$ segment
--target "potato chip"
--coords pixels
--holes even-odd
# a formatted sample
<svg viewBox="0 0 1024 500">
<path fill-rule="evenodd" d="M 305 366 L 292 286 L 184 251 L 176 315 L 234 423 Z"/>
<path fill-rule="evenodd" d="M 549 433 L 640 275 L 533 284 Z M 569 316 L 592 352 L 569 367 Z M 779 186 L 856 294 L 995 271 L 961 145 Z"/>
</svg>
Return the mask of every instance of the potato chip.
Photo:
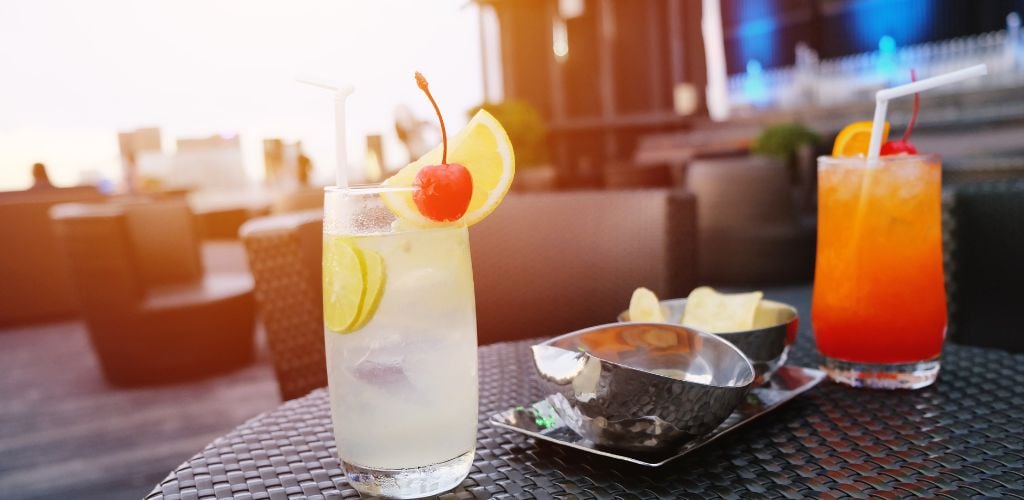
<svg viewBox="0 0 1024 500">
<path fill-rule="evenodd" d="M 756 312 L 763 295 L 761 291 L 733 294 L 722 294 L 709 287 L 698 287 L 692 291 L 688 297 L 682 320 L 682 325 L 709 333 L 726 333 L 752 329 Z"/>
<path fill-rule="evenodd" d="M 650 290 L 643 287 L 639 287 L 634 291 L 630 301 L 629 312 L 629 321 L 634 322 L 646 322 L 665 323 L 665 318 L 658 297 Z"/>
<path fill-rule="evenodd" d="M 766 328 L 783 324 L 789 321 L 794 317 L 791 308 L 779 303 L 770 301 L 761 301 L 756 311 L 753 324 L 753 328 Z"/>
</svg>

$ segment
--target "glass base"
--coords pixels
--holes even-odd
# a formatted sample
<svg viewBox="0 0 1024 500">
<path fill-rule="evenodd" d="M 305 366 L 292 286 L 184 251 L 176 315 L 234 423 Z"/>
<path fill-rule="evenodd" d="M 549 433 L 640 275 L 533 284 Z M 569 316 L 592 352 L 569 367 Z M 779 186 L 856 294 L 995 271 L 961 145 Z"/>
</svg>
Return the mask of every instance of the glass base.
<svg viewBox="0 0 1024 500">
<path fill-rule="evenodd" d="M 472 466 L 475 450 L 470 451 L 455 458 L 436 464 L 421 467 L 397 469 L 379 469 L 360 466 L 341 460 L 350 485 L 362 494 L 399 499 L 420 498 L 435 495 L 455 488 L 467 477 Z"/>
<path fill-rule="evenodd" d="M 821 368 L 833 381 L 855 387 L 863 387 L 877 389 L 918 389 L 931 385 L 937 378 L 940 368 L 940 358 L 919 362 L 901 363 L 862 363 L 845 361 L 826 357 Z"/>
</svg>

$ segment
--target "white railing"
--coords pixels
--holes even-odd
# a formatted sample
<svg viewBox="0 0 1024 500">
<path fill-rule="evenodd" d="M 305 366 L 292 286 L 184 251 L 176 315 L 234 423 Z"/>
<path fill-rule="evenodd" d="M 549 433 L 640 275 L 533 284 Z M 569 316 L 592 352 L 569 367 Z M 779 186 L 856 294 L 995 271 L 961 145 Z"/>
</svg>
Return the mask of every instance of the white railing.
<svg viewBox="0 0 1024 500">
<path fill-rule="evenodd" d="M 876 51 L 819 61 L 814 51 L 804 46 L 797 47 L 797 63 L 792 66 L 734 75 L 728 79 L 727 86 L 731 108 L 735 111 L 746 109 L 787 109 L 813 107 L 832 107 L 854 102 L 871 101 L 871 93 L 881 88 L 910 81 L 909 69 L 914 69 L 920 79 L 980 63 L 988 64 L 989 76 L 983 79 L 972 79 L 944 89 L 947 93 L 990 87 L 1004 87 L 1024 84 L 1024 44 L 1019 33 L 1019 18 L 1010 15 L 1007 30 L 903 47 L 886 56 Z"/>
</svg>

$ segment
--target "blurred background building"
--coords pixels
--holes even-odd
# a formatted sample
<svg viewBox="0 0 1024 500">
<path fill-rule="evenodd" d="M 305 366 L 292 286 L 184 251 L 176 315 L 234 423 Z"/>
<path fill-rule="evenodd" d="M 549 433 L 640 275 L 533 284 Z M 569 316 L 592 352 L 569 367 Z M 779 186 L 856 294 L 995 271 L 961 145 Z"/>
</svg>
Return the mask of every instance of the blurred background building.
<svg viewBox="0 0 1024 500">
<path fill-rule="evenodd" d="M 692 154 L 715 154 L 749 147 L 767 124 L 798 121 L 827 138 L 851 120 L 870 119 L 875 90 L 909 81 L 911 68 L 922 78 L 982 62 L 987 63 L 991 75 L 926 96 L 917 142 L 955 162 L 979 153 L 1014 152 L 1017 128 L 990 130 L 1024 118 L 1024 47 L 1019 28 L 1024 3 L 1016 0 L 961 2 L 954 0 L 708 0 L 704 1 L 548 0 L 511 1 L 482 0 L 482 17 L 496 17 L 496 22 L 481 22 L 486 36 L 500 40 L 500 61 L 486 61 L 483 66 L 499 65 L 503 99 L 528 101 L 548 122 L 551 157 L 563 185 L 596 185 L 621 166 L 645 167 L 656 159 L 683 162 Z M 890 117 L 896 132 L 907 123 L 909 103 L 900 102 Z M 655 151 L 674 143 L 684 150 L 676 160 Z M 952 143 L 947 140 L 954 129 L 961 139 Z M 647 183 L 667 176 L 650 174 Z"/>
</svg>

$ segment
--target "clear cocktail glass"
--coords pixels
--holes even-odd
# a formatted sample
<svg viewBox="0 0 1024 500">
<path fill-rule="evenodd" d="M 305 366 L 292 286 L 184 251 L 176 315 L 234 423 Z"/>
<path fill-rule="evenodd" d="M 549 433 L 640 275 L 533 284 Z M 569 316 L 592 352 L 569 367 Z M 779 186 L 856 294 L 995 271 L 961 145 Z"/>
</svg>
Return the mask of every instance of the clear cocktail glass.
<svg viewBox="0 0 1024 500">
<path fill-rule="evenodd" d="M 354 188 L 328 188 L 325 195 L 323 272 L 325 336 L 331 410 L 338 453 L 350 484 L 360 492 L 395 498 L 416 498 L 435 494 L 454 488 L 468 475 L 475 451 L 478 401 L 475 301 L 467 227 L 460 226 L 423 229 L 404 226 L 385 205 L 386 196 L 408 188 L 358 187 Z"/>
<path fill-rule="evenodd" d="M 936 155 L 881 156 L 876 165 L 870 166 L 865 158 L 820 157 L 818 161 L 819 184 L 818 235 L 812 318 L 816 341 L 824 359 L 823 369 L 836 381 L 854 386 L 890 389 L 913 389 L 930 385 L 937 377 L 947 321 L 941 243 L 941 161 Z"/>
</svg>

